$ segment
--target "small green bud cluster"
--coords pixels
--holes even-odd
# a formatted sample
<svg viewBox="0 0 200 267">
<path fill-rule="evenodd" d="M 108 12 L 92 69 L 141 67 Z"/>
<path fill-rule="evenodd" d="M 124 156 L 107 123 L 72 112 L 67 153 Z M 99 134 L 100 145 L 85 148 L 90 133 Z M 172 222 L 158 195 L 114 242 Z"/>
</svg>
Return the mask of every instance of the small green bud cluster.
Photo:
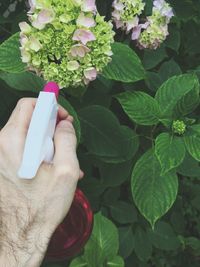
<svg viewBox="0 0 200 267">
<path fill-rule="evenodd" d="M 180 120 L 175 120 L 177 121 L 174 121 L 172 126 L 173 132 L 177 134 L 182 135 L 184 134 L 186 130 L 186 126 L 184 122 Z"/>
</svg>

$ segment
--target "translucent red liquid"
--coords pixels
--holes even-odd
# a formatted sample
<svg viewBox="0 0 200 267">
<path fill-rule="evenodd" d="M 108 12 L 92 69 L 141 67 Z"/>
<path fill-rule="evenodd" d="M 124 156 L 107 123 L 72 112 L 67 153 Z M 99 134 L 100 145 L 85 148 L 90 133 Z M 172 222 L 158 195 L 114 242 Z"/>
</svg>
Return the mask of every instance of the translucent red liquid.
<svg viewBox="0 0 200 267">
<path fill-rule="evenodd" d="M 45 259 L 48 261 L 57 261 L 71 258 L 80 252 L 89 238 L 91 234 L 93 225 L 93 214 L 89 203 L 87 199 L 84 195 L 81 190 L 77 189 L 71 208 L 67 216 L 64 220 L 59 226 L 54 233 L 50 242 Z"/>
</svg>

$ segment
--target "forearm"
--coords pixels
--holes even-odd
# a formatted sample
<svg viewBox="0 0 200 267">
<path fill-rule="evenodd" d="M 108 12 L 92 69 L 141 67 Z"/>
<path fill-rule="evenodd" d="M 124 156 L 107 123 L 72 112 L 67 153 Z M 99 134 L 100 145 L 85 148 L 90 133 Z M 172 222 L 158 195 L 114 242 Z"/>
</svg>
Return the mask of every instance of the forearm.
<svg viewBox="0 0 200 267">
<path fill-rule="evenodd" d="M 48 222 L 45 218 L 38 218 L 35 214 L 34 208 L 30 209 L 29 200 L 24 197 L 21 193 L 15 193 L 13 190 L 12 184 L 5 183 L 0 176 L 1 185 L 0 192 L 0 266 L 7 267 L 39 267 L 43 259 L 51 237 L 54 231 L 56 226 L 50 226 Z M 6 200 L 11 198 L 9 206 Z"/>
<path fill-rule="evenodd" d="M 44 257 L 49 241 L 51 237 L 51 234 L 48 234 L 40 229 L 36 230 L 38 231 L 34 231 L 30 230 L 28 236 L 24 236 L 24 239 L 18 238 L 18 240 L 13 239 L 13 241 L 12 242 L 11 236 L 7 237 L 4 237 L 5 241 L 3 240 L 1 243 L 0 260 L 1 266 L 6 267 L 39 267 Z M 16 231 L 12 229 L 11 229 L 11 231 Z"/>
</svg>

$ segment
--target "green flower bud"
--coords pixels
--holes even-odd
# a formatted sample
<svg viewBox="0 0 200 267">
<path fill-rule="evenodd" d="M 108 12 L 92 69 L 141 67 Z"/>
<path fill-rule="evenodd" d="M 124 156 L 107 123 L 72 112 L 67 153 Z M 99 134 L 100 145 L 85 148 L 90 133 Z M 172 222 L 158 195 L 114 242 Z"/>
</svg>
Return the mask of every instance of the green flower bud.
<svg viewBox="0 0 200 267">
<path fill-rule="evenodd" d="M 175 120 L 177 121 L 174 121 L 172 126 L 173 132 L 177 134 L 182 135 L 184 134 L 186 130 L 186 126 L 184 122 L 179 120 Z"/>
</svg>

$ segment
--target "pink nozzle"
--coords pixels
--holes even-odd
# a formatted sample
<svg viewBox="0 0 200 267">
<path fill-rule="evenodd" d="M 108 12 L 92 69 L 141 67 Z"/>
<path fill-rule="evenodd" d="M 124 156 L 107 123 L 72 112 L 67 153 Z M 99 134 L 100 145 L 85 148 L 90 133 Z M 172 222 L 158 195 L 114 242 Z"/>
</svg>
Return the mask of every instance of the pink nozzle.
<svg viewBox="0 0 200 267">
<path fill-rule="evenodd" d="M 45 86 L 43 90 L 44 92 L 48 92 L 55 93 L 56 97 L 60 96 L 59 95 L 59 87 L 57 83 L 53 82 L 48 82 Z"/>
</svg>

